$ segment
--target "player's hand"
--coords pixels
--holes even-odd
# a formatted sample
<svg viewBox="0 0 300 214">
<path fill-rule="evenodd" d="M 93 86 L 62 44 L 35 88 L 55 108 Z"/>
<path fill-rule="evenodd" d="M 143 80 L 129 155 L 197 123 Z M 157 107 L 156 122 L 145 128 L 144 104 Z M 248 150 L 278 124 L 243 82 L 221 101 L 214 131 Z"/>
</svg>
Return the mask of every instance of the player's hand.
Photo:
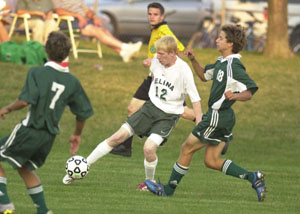
<svg viewBox="0 0 300 214">
<path fill-rule="evenodd" d="M 143 63 L 144 67 L 149 67 L 150 66 L 152 62 L 152 58 L 148 58 L 144 60 L 143 59 Z"/>
<path fill-rule="evenodd" d="M 8 114 L 10 111 L 5 107 L 3 107 L 0 111 L 0 118 L 3 120 L 5 120 L 5 114 Z"/>
<path fill-rule="evenodd" d="M 69 138 L 70 148 L 70 153 L 71 155 L 75 155 L 77 152 L 79 148 L 80 143 L 80 139 L 81 139 L 79 135 L 73 135 L 75 134 L 71 135 L 70 140 Z"/>
<path fill-rule="evenodd" d="M 188 57 L 189 60 L 191 61 L 195 59 L 195 57 L 194 52 L 190 49 L 189 49 L 185 51 L 184 54 L 187 58 Z"/>
<path fill-rule="evenodd" d="M 236 96 L 232 91 L 226 91 L 224 94 L 226 99 L 229 100 L 235 100 L 236 99 L 235 95 Z"/>
</svg>

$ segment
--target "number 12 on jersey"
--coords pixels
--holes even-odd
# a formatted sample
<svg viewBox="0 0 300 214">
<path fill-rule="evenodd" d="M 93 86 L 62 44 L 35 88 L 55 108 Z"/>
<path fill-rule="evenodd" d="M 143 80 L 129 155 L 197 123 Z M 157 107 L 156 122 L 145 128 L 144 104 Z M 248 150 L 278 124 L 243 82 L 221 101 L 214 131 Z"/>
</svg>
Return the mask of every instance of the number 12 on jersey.
<svg viewBox="0 0 300 214">
<path fill-rule="evenodd" d="M 160 93 L 161 92 L 159 96 L 159 91 L 159 90 L 157 86 L 156 87 L 156 97 L 158 97 L 163 100 L 166 101 L 166 100 L 165 96 L 167 95 L 167 90 L 165 89 L 161 89 Z"/>
</svg>

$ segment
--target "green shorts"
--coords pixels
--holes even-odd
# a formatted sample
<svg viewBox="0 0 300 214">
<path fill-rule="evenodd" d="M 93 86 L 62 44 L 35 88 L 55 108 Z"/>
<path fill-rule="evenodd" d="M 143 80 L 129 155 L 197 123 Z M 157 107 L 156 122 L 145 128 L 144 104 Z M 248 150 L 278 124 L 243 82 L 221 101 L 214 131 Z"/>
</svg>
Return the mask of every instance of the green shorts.
<svg viewBox="0 0 300 214">
<path fill-rule="evenodd" d="M 12 165 L 14 169 L 19 168 L 26 166 L 31 170 L 37 169 L 43 165 L 52 147 L 55 137 L 56 136 L 51 134 L 46 130 L 38 130 L 31 128 L 26 127 L 20 124 L 18 124 L 14 129 L 10 135 L 0 139 L 0 161 L 5 161 Z"/>
<path fill-rule="evenodd" d="M 163 137 L 165 142 L 168 137 L 175 126 L 180 116 L 181 115 L 174 114 L 170 114 L 166 113 L 158 108 L 149 100 L 143 105 L 141 109 L 128 118 L 126 122 L 130 125 L 133 130 L 134 130 L 135 134 L 141 137 L 148 136 L 153 133 L 157 134 Z"/>
<path fill-rule="evenodd" d="M 235 124 L 235 115 L 233 110 L 232 109 L 228 109 L 220 111 L 213 110 L 209 109 L 207 113 L 203 115 L 202 121 L 193 129 L 192 134 L 198 138 L 202 143 L 205 143 L 217 145 L 222 141 L 227 143 L 233 139 L 232 130 Z"/>
</svg>

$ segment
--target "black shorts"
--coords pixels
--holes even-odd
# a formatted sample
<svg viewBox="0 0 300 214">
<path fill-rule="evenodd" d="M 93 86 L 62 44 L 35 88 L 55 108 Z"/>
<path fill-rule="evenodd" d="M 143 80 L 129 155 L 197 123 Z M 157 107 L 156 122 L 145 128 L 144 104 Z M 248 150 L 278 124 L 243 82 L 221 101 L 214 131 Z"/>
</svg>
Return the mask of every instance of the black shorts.
<svg viewBox="0 0 300 214">
<path fill-rule="evenodd" d="M 150 76 L 148 76 L 146 80 L 145 78 L 142 84 L 141 84 L 135 93 L 133 97 L 138 99 L 143 100 L 145 101 L 150 100 L 148 93 L 150 89 L 150 86 L 152 81 L 152 77 Z"/>
</svg>

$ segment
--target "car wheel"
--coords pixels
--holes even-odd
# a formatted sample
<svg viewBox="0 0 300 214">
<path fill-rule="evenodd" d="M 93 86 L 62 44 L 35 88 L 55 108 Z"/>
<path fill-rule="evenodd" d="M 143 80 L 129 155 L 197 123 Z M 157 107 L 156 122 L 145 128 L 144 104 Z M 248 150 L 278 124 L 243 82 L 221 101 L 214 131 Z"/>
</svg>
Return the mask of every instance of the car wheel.
<svg viewBox="0 0 300 214">
<path fill-rule="evenodd" d="M 300 26 L 297 26 L 293 31 L 290 36 L 290 46 L 293 52 L 298 53 L 300 53 Z"/>
<path fill-rule="evenodd" d="M 101 18 L 105 20 L 104 24 L 103 22 L 104 28 L 105 28 L 111 32 L 115 37 L 118 37 L 119 36 L 119 32 L 116 20 L 112 15 L 107 13 L 103 12 L 101 16 Z"/>
</svg>

